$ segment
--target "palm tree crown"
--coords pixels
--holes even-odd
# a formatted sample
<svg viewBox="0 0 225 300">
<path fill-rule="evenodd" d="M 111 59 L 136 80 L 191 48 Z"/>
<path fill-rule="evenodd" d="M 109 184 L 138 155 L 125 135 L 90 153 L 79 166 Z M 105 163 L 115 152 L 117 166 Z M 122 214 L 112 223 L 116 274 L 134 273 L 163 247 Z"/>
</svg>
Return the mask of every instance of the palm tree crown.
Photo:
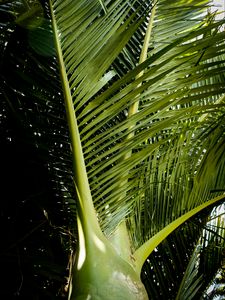
<svg viewBox="0 0 225 300">
<path fill-rule="evenodd" d="M 56 184 L 57 195 L 66 200 L 73 228 L 75 218 L 79 229 L 71 229 L 78 240 L 76 261 L 71 271 L 70 299 L 95 292 L 105 280 L 112 286 L 128 291 L 125 299 L 132 297 L 123 280 L 112 279 L 113 268 L 120 274 L 128 274 L 129 284 L 138 294 L 132 299 L 147 299 L 139 279 L 140 275 L 146 287 L 149 297 L 155 299 L 200 299 L 221 265 L 224 243 L 224 219 L 217 216 L 220 211 L 215 209 L 224 199 L 224 169 L 225 165 L 224 120 L 224 69 L 224 20 L 215 21 L 215 13 L 210 13 L 211 2 L 207 0 L 176 1 L 96 0 L 51 0 L 47 1 L 37 1 L 25 8 L 23 1 L 5 1 L 1 5 L 6 20 L 3 25 L 2 44 L 4 61 L 0 63 L 5 69 L 9 60 L 9 66 L 19 66 L 18 70 L 11 67 L 11 79 L 6 71 L 3 72 L 3 95 L 8 104 L 26 127 L 35 135 L 33 143 L 48 149 L 48 169 Z M 48 124 L 53 124 L 52 135 L 57 137 L 54 145 L 45 139 Z M 17 46 L 24 51 L 17 56 L 11 41 L 16 32 L 20 33 Z M 27 98 L 40 108 L 40 120 L 33 119 L 37 108 L 30 108 Z M 98 267 L 103 270 L 98 279 L 94 276 Z M 69 132 L 68 136 L 64 115 L 66 115 Z M 14 95 L 18 98 L 18 103 L 13 102 Z M 169 274 L 171 267 L 176 275 Z M 84 279 L 88 283 L 82 286 Z M 212 208 L 216 216 L 211 214 Z M 45 208 L 45 216 L 49 217 Z M 65 110 L 62 102 L 64 98 Z"/>
</svg>

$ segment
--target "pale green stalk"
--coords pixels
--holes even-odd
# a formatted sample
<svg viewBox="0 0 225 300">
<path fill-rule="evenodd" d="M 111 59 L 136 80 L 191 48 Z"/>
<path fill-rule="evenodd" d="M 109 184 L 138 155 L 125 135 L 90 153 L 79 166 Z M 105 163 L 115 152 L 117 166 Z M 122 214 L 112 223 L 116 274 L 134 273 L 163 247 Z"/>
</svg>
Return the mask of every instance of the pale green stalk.
<svg viewBox="0 0 225 300">
<path fill-rule="evenodd" d="M 135 260 L 135 268 L 136 270 L 140 275 L 142 267 L 145 261 L 152 252 L 164 239 L 181 225 L 192 217 L 206 208 L 212 205 L 214 205 L 221 201 L 221 200 L 225 199 L 225 194 L 223 194 L 200 205 L 178 218 L 169 224 L 146 242 L 138 249 L 137 249 L 133 255 Z"/>
<path fill-rule="evenodd" d="M 125 220 L 119 224 L 114 234 L 111 239 L 111 242 L 121 257 L 132 264 L 133 262 L 132 256 L 131 253 L 131 246 L 128 232 L 126 224 Z M 149 44 L 151 36 L 156 7 L 156 5 L 154 5 L 150 15 L 148 24 L 143 44 L 142 50 L 140 55 L 139 64 L 143 63 L 147 58 Z M 128 118 L 137 113 L 139 105 L 139 101 L 135 101 L 129 108 L 128 113 Z M 124 155 L 123 160 L 125 160 L 131 157 L 132 153 L 132 149 L 131 149 Z M 127 135 L 126 140 L 128 140 L 134 137 L 135 133 L 136 132 L 132 131 Z M 144 73 L 144 70 L 137 75 L 135 79 L 137 79 L 141 77 Z M 123 179 L 122 178 L 121 181 L 120 185 L 123 185 L 127 183 L 123 181 Z M 137 87 L 137 88 L 141 86 L 142 84 L 141 82 Z M 129 130 L 130 130 L 135 126 L 130 126 Z"/>
<path fill-rule="evenodd" d="M 78 249 L 75 262 L 71 270 L 68 299 L 72 300 L 77 299 L 117 299 L 121 293 L 124 299 L 129 300 L 139 300 L 137 299 L 147 300 L 147 294 L 143 285 L 135 272 L 128 263 L 117 254 L 103 234 L 99 225 L 93 203 L 87 175 L 80 137 L 78 126 L 74 109 L 73 100 L 71 94 L 62 53 L 56 21 L 54 15 L 53 8 L 50 1 L 53 26 L 53 30 L 55 38 L 56 49 L 58 56 L 59 65 L 65 103 L 68 124 L 70 133 L 72 150 L 74 174 L 74 179 L 78 201 L 77 205 L 78 213 L 77 218 L 79 241 Z"/>
<path fill-rule="evenodd" d="M 78 198 L 78 206 L 77 206 L 79 218 L 84 230 L 88 227 L 97 233 L 102 235 L 102 233 L 98 223 L 93 203 L 86 170 L 82 148 L 77 122 L 75 114 L 73 100 L 71 95 L 69 83 L 68 82 L 66 70 L 62 54 L 62 50 L 60 45 L 60 41 L 57 34 L 58 30 L 56 22 L 54 17 L 53 8 L 50 1 L 52 17 L 53 30 L 56 34 L 55 35 L 55 43 L 58 56 L 59 67 L 64 94 L 65 105 L 66 109 L 67 119 L 71 140 L 72 154 L 73 158 L 74 180 L 77 194 Z"/>
</svg>

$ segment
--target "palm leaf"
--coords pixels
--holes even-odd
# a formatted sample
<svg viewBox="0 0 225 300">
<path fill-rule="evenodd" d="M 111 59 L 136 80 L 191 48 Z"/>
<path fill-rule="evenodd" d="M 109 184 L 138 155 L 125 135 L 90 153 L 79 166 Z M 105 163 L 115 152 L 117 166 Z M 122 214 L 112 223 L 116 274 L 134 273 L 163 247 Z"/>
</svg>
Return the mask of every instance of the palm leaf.
<svg viewBox="0 0 225 300">
<path fill-rule="evenodd" d="M 199 52 L 214 43 L 215 37 L 211 36 L 207 39 L 199 39 L 197 47 L 192 39 L 208 32 L 208 35 L 217 25 L 210 25 L 180 37 L 171 45 L 164 48 L 152 57 L 118 81 L 104 93 L 96 97 L 90 102 L 87 96 L 81 101 L 81 97 L 89 88 L 88 80 L 93 86 L 92 71 L 95 75 L 95 80 L 99 81 L 114 59 L 112 55 L 112 60 L 106 64 L 107 59 L 103 56 L 109 53 L 105 45 L 107 40 L 102 40 L 102 45 L 98 40 L 98 48 L 94 43 L 90 65 L 84 57 L 79 57 L 78 52 L 87 53 L 79 49 L 73 48 L 69 30 L 75 30 L 72 24 L 78 24 L 72 19 L 70 24 L 66 15 L 67 9 L 70 17 L 71 11 L 70 2 L 63 4 L 63 9 L 56 1 L 54 13 L 56 20 L 59 12 L 59 24 L 55 31 L 60 30 L 62 45 L 58 38 L 58 42 L 62 48 L 61 64 L 63 64 L 68 75 L 67 92 L 72 89 L 71 95 L 74 99 L 76 108 L 82 146 L 86 163 L 87 173 L 93 196 L 93 201 L 97 204 L 101 198 L 101 193 L 110 195 L 111 210 L 116 211 L 112 203 L 117 206 L 118 193 L 115 188 L 116 184 L 121 176 L 125 172 L 124 168 L 128 169 L 144 160 L 159 144 L 148 145 L 143 149 L 124 162 L 122 158 L 130 149 L 134 149 L 149 137 L 150 131 L 152 135 L 161 130 L 167 130 L 185 115 L 178 110 L 167 113 L 168 108 L 172 107 L 171 99 L 178 97 L 179 93 L 185 96 L 184 85 L 190 94 L 189 88 L 192 88 L 194 82 L 197 82 L 205 76 L 211 76 L 207 69 L 212 68 L 216 74 L 224 71 L 220 61 L 218 66 L 208 65 L 192 66 L 192 72 L 193 80 L 183 78 L 189 71 L 191 61 L 198 62 Z M 144 108 L 127 120 L 121 115 L 122 121 L 107 129 L 109 123 L 114 123 L 119 111 L 125 111 L 145 90 L 154 99 L 155 94 L 162 98 L 164 93 L 163 101 L 153 101 L 144 94 L 140 96 L 146 98 L 143 102 Z M 117 24 L 111 23 L 110 18 L 115 22 L 115 7 L 113 3 L 106 16 L 101 16 L 101 25 L 98 18 L 87 30 L 89 40 L 96 38 L 96 30 L 101 33 L 99 26 L 103 26 L 110 30 L 111 26 L 115 30 L 126 16 L 125 11 L 122 15 Z M 183 84 L 175 83 L 181 87 L 172 94 L 165 96 L 165 91 L 158 91 L 159 87 L 158 82 L 166 75 L 170 74 L 170 79 L 173 75 L 180 79 Z M 113 37 L 111 46 L 117 54 L 121 51 L 123 44 L 117 45 L 117 38 L 121 39 L 121 34 L 126 36 L 125 45 L 128 40 L 129 34 L 127 30 L 123 33 L 126 27 L 122 24 Z M 122 91 L 118 91 L 121 86 L 125 85 L 147 65 L 152 65 L 145 74 L 128 85 Z M 139 130 L 129 142 L 124 140 L 133 124 L 137 124 L 139 119 L 143 121 L 135 126 L 135 130 Z M 164 113 L 164 123 L 154 125 L 149 128 L 149 117 L 153 113 L 152 119 L 161 119 Z M 221 52 L 220 47 L 213 47 L 207 53 L 207 60 L 211 56 L 215 57 L 218 50 L 218 56 Z M 186 112 L 201 111 L 203 107 L 198 106 L 193 108 L 186 108 Z M 79 47 L 87 48 L 84 44 L 86 40 L 84 31 L 82 31 L 82 43 L 79 43 Z M 223 41 L 224 34 L 220 33 L 216 37 L 218 44 Z M 117 4 L 118 10 L 127 11 L 125 1 L 121 6 Z M 99 52 L 101 48 L 101 61 L 105 63 L 99 67 Z M 73 35 L 74 40 L 80 39 L 78 35 L 80 31 L 76 29 L 77 34 Z M 95 7 L 97 16 L 101 10 L 96 3 Z M 134 16 L 130 16 L 126 23 L 133 21 Z M 87 5 L 87 11 L 93 9 L 93 5 Z M 70 50 L 73 54 L 75 59 L 67 55 Z M 73 10 L 78 10 L 81 4 L 76 5 Z M 60 29 L 65 19 L 65 29 Z M 178 51 L 174 55 L 174 49 L 177 45 Z M 91 188 L 96 182 L 97 178 L 97 188 Z M 181 58 L 190 55 L 190 60 Z M 174 100 L 177 106 L 181 99 Z M 138 86 L 143 80 L 147 81 L 139 87 Z M 104 220 L 104 215 L 101 215 L 100 220 Z M 210 106 L 205 106 L 204 109 L 210 109 Z M 110 171 L 113 164 L 114 172 Z M 94 15 L 90 14 L 93 22 Z M 89 72 L 85 72 L 87 65 Z M 82 80 L 83 73 L 86 77 Z M 104 22 L 108 22 L 107 28 Z M 179 45 L 185 42 L 184 46 Z M 160 61 L 156 64 L 156 59 Z M 172 91 L 170 80 L 169 84 Z M 60 16 L 63 12 L 63 17 Z"/>
<path fill-rule="evenodd" d="M 147 259 L 143 267 L 142 275 L 142 279 L 145 284 L 150 299 L 155 299 L 159 298 L 166 299 L 174 299 L 178 291 L 179 290 L 183 291 L 181 285 L 182 279 L 187 272 L 187 279 L 192 277 L 190 276 L 191 272 L 197 272 L 197 270 L 190 269 L 195 258 L 193 254 L 194 250 L 195 249 L 202 232 L 202 226 L 204 226 L 208 215 L 206 214 L 199 220 L 199 216 L 193 218 L 177 229 L 158 246 Z M 189 272 L 186 270 L 189 269 Z"/>
<path fill-rule="evenodd" d="M 142 279 L 145 284 L 150 299 L 200 299 L 206 290 L 206 287 L 221 267 L 221 263 L 223 254 L 224 240 L 223 233 L 224 235 L 223 214 L 220 214 L 221 206 L 220 206 L 210 215 L 211 209 L 209 209 L 204 213 L 192 218 L 177 229 L 158 246 L 147 259 L 143 267 L 142 275 Z M 207 244 L 209 246 L 207 250 L 202 251 Z M 213 226 L 209 225 L 213 222 Z"/>
<path fill-rule="evenodd" d="M 122 78 L 115 82 L 109 89 L 93 98 L 93 93 L 88 93 L 90 85 L 104 87 L 98 82 L 102 77 L 135 31 L 137 22 L 132 26 L 135 17 L 142 22 L 147 17 L 144 13 L 142 19 L 139 15 L 140 9 L 127 17 L 126 2 L 108 5 L 108 14 L 99 17 L 101 10 L 97 3 L 88 4 L 84 1 L 87 23 L 82 23 L 79 29 L 77 20 L 70 17 L 72 11 L 84 9 L 81 3 L 74 5 L 71 11 L 71 1 L 65 2 L 53 1 L 52 11 L 53 25 L 60 65 L 72 141 L 75 166 L 75 182 L 80 201 L 80 207 L 84 206 L 82 213 L 86 219 L 85 210 L 90 212 L 89 218 L 96 224 L 92 200 L 96 207 L 100 207 L 99 216 L 103 223 L 105 215 L 116 221 L 112 226 L 111 232 L 119 222 L 117 215 L 121 214 L 121 220 L 126 216 L 123 212 L 129 213 L 130 208 L 135 201 L 133 195 L 137 180 L 136 172 L 142 167 L 142 163 L 153 155 L 154 151 L 171 138 L 171 133 L 175 139 L 181 132 L 179 128 L 181 121 L 191 118 L 190 129 L 200 120 L 194 116 L 200 113 L 219 109 L 219 105 L 213 106 L 214 101 L 203 105 L 199 98 L 197 104 L 193 105 L 193 98 L 189 99 L 188 94 L 195 95 L 197 84 L 199 95 L 200 83 L 202 88 L 212 78 L 219 76 L 224 69 L 223 61 L 214 59 L 223 54 L 223 44 L 224 36 L 223 32 L 215 34 L 223 22 L 213 23 L 206 26 L 201 23 L 194 26 L 184 22 L 182 29 L 177 27 L 177 38 L 167 46 L 162 48 Z M 139 111 L 128 118 L 115 123 L 115 118 L 120 118 L 117 111 L 123 111 L 141 99 Z M 193 18 L 201 14 L 204 6 L 194 3 Z M 194 207 L 186 201 L 184 206 L 179 202 L 182 211 L 188 211 Z M 159 136 L 159 142 L 146 142 L 151 134 L 153 140 L 155 135 Z M 131 149 L 139 149 L 127 158 L 123 158 Z M 78 49 L 73 47 L 74 41 L 78 41 L 82 36 L 82 41 L 78 43 Z M 86 47 L 87 40 L 86 35 L 91 41 L 91 48 Z M 136 132 L 130 139 L 125 138 L 130 132 Z M 117 183 L 126 179 L 127 184 L 123 186 Z M 151 16 L 157 15 L 155 6 Z M 176 210 L 171 217 L 180 215 Z M 187 10 L 188 6 L 181 6 L 180 9 Z M 125 195 L 125 199 L 119 197 L 119 193 Z M 188 201 L 197 204 L 191 197 Z M 148 67 L 142 75 L 138 76 L 146 67 Z M 76 28 L 76 34 L 70 34 Z M 73 102 L 76 108 L 74 116 Z M 183 109 L 177 109 L 182 103 Z M 213 95 L 218 96 L 218 89 Z M 105 209 L 101 210 L 103 201 Z M 173 132 L 177 126 L 177 134 Z M 190 130 L 188 125 L 185 131 Z M 107 227 L 110 223 L 107 218 Z M 94 92 L 99 92 L 95 87 Z M 165 220 L 165 215 L 160 219 Z M 166 80 L 169 74 L 170 80 Z M 155 120 L 161 120 L 158 124 Z M 157 210 L 162 212 L 167 210 Z M 108 41 L 108 32 L 110 36 Z"/>
<path fill-rule="evenodd" d="M 179 290 L 176 299 L 199 299 L 203 292 L 211 282 L 213 277 L 215 277 L 216 273 L 221 266 L 221 259 L 223 254 L 224 244 L 224 220 L 218 214 L 219 210 L 214 210 L 215 216 L 211 217 L 212 220 L 209 220 L 198 244 L 194 252 L 184 276 Z"/>
</svg>

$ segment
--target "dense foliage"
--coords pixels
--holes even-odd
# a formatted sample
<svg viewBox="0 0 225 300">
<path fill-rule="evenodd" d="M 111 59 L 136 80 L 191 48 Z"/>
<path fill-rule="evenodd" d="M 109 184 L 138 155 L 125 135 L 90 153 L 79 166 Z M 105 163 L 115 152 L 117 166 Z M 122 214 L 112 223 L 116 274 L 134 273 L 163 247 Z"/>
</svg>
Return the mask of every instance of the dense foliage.
<svg viewBox="0 0 225 300">
<path fill-rule="evenodd" d="M 126 218 L 133 252 L 150 238 L 188 210 L 224 193 L 225 142 L 224 103 L 224 31 L 220 32 L 223 22 L 214 24 L 212 14 L 200 19 L 209 1 L 194 1 L 189 5 L 183 5 L 181 1 L 158 1 L 157 7 L 146 1 L 97 1 L 81 1 L 77 5 L 68 0 L 68 7 L 55 1 L 49 1 L 55 5 L 55 17 L 66 39 L 71 25 L 76 35 L 74 48 L 71 40 L 64 43 L 68 75 L 77 102 L 75 108 L 85 152 L 85 160 L 94 202 L 101 227 L 107 237 L 111 236 L 118 223 Z M 1 53 L 1 170 L 2 177 L 1 231 L 3 239 L 1 250 L 2 287 L 0 296 L 5 299 L 67 299 L 67 283 L 72 250 L 77 249 L 76 209 L 76 197 L 73 185 L 72 160 L 57 53 L 54 45 L 50 7 L 47 1 L 4 1 L 0 3 Z M 142 271 L 142 278 L 150 299 L 201 299 L 223 263 L 224 255 L 224 219 L 215 217 L 224 210 L 214 210 L 214 223 L 208 223 L 213 207 L 209 207 L 178 228 L 156 248 L 146 261 Z M 149 20 L 154 17 L 152 33 L 147 49 L 147 56 L 142 62 L 140 57 Z M 77 11 L 77 23 L 70 24 L 70 13 Z M 130 114 L 130 108 L 139 101 L 139 110 Z M 73 62 L 68 51 L 74 51 L 78 58 Z M 210 300 L 217 294 L 208 291 Z M 131 150 L 133 157 L 127 154 Z"/>
</svg>

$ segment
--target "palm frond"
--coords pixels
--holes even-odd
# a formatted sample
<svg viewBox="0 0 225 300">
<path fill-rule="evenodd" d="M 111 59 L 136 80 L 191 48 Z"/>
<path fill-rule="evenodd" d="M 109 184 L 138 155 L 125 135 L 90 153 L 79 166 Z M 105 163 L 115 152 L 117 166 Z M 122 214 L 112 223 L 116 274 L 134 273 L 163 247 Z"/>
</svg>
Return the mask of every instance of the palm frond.
<svg viewBox="0 0 225 300">
<path fill-rule="evenodd" d="M 199 299 L 208 286 L 212 281 L 218 271 L 222 267 L 221 263 L 223 255 L 225 239 L 224 230 L 224 220 L 218 215 L 219 209 L 214 210 L 215 216 L 211 217 L 212 219 L 206 225 L 196 249 L 193 254 L 193 259 L 195 262 L 191 260 L 183 278 L 178 294 L 176 299 Z"/>
<path fill-rule="evenodd" d="M 146 287 L 150 299 L 155 299 L 159 298 L 166 299 L 174 299 L 178 291 L 184 274 L 186 270 L 202 231 L 202 227 L 205 224 L 206 214 L 203 218 L 195 217 L 181 226 L 169 236 L 153 251 L 144 264 L 142 272 L 142 279 Z"/>
<path fill-rule="evenodd" d="M 214 210 L 215 215 L 210 213 L 210 210 L 191 219 L 176 230 L 157 247 L 148 258 L 143 266 L 142 279 L 145 284 L 150 299 L 156 299 L 160 298 L 165 299 L 200 299 L 207 287 L 221 267 L 221 263 L 223 255 L 224 243 L 224 226 L 222 216 L 220 216 L 221 206 Z M 203 251 L 203 248 L 208 245 L 208 250 Z M 211 227 L 212 221 L 215 226 Z"/>
<path fill-rule="evenodd" d="M 139 25 L 146 19 L 146 13 L 142 14 L 142 6 L 128 15 L 128 2 L 110 2 L 107 6 L 107 14 L 101 15 L 101 6 L 98 1 L 90 3 L 84 2 L 75 5 L 71 11 L 72 2 L 60 4 L 60 1 L 53 1 L 53 14 L 56 23 L 55 34 L 62 52 L 61 63 L 67 75 L 68 89 L 71 98 L 74 102 L 80 140 L 92 196 L 103 229 L 110 233 L 116 226 L 130 211 L 135 200 L 133 191 L 139 189 L 137 182 L 137 174 L 143 172 L 143 163 L 163 144 L 172 137 L 179 136 L 182 122 L 191 119 L 190 128 L 194 128 L 198 122 L 198 115 L 220 109 L 221 104 L 214 105 L 216 98 L 224 92 L 222 81 L 214 83 L 213 78 L 219 77 L 223 81 L 224 64 L 222 59 L 215 59 L 223 54 L 224 33 L 216 33 L 223 22 L 211 23 L 195 20 L 196 15 L 201 16 L 205 5 L 192 3 L 195 8 L 192 18 L 198 23 L 193 27 L 192 22 L 184 22 L 181 29 L 177 27 L 177 36 L 170 45 L 162 47 L 139 66 L 134 68 L 105 91 L 97 92 L 111 80 L 114 75 L 112 71 L 104 76 L 115 58 L 122 50 Z M 138 112 L 127 119 L 124 114 L 132 104 L 138 101 L 140 103 Z M 70 17 L 74 10 L 85 12 L 86 22 L 79 25 L 78 20 Z M 130 157 L 124 160 L 124 155 L 131 149 L 136 149 Z M 125 176 L 128 185 L 120 186 L 121 177 Z M 185 13 L 189 6 L 181 6 L 179 11 Z M 131 132 L 135 132 L 134 136 L 127 141 L 126 137 Z M 136 77 L 142 70 L 146 70 L 141 77 Z M 121 199 L 118 194 L 125 194 L 125 199 Z M 79 47 L 72 47 L 76 41 Z M 175 15 L 171 9 L 171 19 Z M 113 53 L 109 52 L 109 46 Z M 86 46 L 91 44 L 91 48 Z"/>
</svg>

